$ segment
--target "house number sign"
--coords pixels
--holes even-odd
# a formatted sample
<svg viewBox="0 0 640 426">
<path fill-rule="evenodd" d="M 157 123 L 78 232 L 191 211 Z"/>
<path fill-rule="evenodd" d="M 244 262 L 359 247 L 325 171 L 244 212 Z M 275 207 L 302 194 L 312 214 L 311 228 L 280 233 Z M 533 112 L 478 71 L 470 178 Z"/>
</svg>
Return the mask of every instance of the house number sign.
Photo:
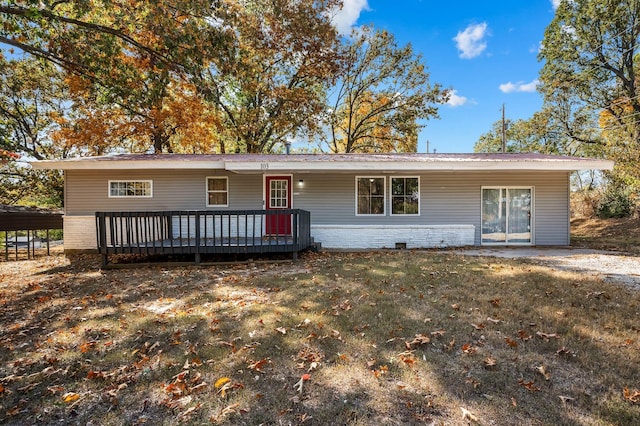
<svg viewBox="0 0 640 426">
<path fill-rule="evenodd" d="M 261 163 L 261 170 L 268 170 L 269 168 L 269 163 Z"/>
</svg>

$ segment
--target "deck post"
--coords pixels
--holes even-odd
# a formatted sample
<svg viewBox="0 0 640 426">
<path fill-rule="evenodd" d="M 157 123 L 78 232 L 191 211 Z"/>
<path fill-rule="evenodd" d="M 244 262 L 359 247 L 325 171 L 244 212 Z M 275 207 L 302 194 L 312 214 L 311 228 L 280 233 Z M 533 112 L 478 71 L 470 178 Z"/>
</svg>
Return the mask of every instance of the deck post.
<svg viewBox="0 0 640 426">
<path fill-rule="evenodd" d="M 200 230 L 200 212 L 196 210 L 195 215 L 195 263 L 198 264 L 200 263 L 200 237 L 201 239 Z"/>
</svg>

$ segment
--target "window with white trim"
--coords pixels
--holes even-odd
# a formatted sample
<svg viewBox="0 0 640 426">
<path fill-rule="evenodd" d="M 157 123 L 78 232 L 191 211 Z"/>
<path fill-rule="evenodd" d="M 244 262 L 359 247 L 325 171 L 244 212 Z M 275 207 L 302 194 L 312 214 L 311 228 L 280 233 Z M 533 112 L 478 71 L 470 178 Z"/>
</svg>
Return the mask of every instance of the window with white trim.
<svg viewBox="0 0 640 426">
<path fill-rule="evenodd" d="M 228 207 L 228 177 L 207 177 L 207 207 Z"/>
<path fill-rule="evenodd" d="M 391 177 L 391 215 L 419 215 L 419 205 L 420 198 L 419 177 Z"/>
<path fill-rule="evenodd" d="M 109 180 L 109 198 L 148 198 L 152 197 L 152 180 L 139 180 L 135 181 L 125 180 Z"/>
<path fill-rule="evenodd" d="M 356 177 L 356 215 L 385 215 L 385 177 Z"/>
</svg>

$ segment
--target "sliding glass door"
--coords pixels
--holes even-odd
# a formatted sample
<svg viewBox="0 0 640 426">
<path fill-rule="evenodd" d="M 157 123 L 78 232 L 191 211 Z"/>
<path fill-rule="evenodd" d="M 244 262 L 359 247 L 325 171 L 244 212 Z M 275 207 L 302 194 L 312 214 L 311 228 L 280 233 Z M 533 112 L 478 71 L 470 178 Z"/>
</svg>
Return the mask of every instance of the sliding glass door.
<svg viewBox="0 0 640 426">
<path fill-rule="evenodd" d="M 482 188 L 482 244 L 532 244 L 532 188 Z"/>
</svg>

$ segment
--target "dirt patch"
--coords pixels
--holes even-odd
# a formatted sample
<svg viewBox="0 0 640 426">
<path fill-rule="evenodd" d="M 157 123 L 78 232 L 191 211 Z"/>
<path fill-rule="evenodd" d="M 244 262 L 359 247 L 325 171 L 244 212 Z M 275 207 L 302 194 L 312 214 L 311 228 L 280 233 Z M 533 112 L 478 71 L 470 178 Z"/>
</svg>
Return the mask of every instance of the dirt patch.
<svg viewBox="0 0 640 426">
<path fill-rule="evenodd" d="M 600 279 L 623 284 L 636 291 L 640 291 L 640 259 L 634 255 L 589 249 L 573 248 L 485 248 L 455 251 L 461 255 L 488 256 L 501 258 L 524 259 L 559 270 L 565 270 L 585 274 L 591 278 Z"/>
</svg>

